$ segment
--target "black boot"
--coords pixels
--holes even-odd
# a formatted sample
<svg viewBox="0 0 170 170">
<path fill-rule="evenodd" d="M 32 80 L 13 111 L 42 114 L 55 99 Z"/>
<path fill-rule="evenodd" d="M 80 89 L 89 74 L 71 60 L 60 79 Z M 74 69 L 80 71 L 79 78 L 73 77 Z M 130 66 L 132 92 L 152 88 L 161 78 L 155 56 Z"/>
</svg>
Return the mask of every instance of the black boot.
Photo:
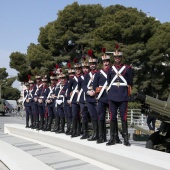
<svg viewBox="0 0 170 170">
<path fill-rule="evenodd" d="M 104 123 L 106 122 L 102 121 L 99 121 L 99 139 L 97 141 L 98 145 L 100 143 L 104 143 L 105 141 L 105 133 L 104 132 L 105 128 L 104 125 L 105 127 Z"/>
<path fill-rule="evenodd" d="M 25 128 L 29 128 L 29 116 L 26 116 L 26 124 Z"/>
<path fill-rule="evenodd" d="M 122 127 L 124 138 L 124 145 L 126 146 L 130 146 L 129 140 L 129 136 L 128 131 L 127 121 L 122 121 Z"/>
<path fill-rule="evenodd" d="M 73 124 L 72 129 L 72 133 L 71 137 L 74 138 L 72 137 L 77 137 L 77 119 L 73 119 L 73 121 L 72 126 Z"/>
<path fill-rule="evenodd" d="M 45 131 L 46 131 L 48 123 L 48 117 L 45 117 L 44 120 L 44 125 L 42 130 Z"/>
<path fill-rule="evenodd" d="M 81 123 L 79 119 L 77 119 L 77 136 L 80 136 L 81 132 Z"/>
<path fill-rule="evenodd" d="M 115 145 L 116 143 L 116 135 L 117 137 L 116 130 L 116 121 L 111 120 L 110 123 L 110 141 L 109 139 L 108 143 L 105 144 L 107 145 Z"/>
<path fill-rule="evenodd" d="M 66 133 L 66 135 L 70 133 L 71 127 L 71 123 L 68 117 L 67 119 L 67 129 L 65 133 Z"/>
<path fill-rule="evenodd" d="M 35 129 L 38 130 L 39 130 L 39 115 L 37 113 L 36 118 L 36 124 Z"/>
<path fill-rule="evenodd" d="M 106 121 L 104 121 L 104 142 L 107 142 L 107 134 Z"/>
<path fill-rule="evenodd" d="M 38 130 L 43 130 L 44 122 L 44 116 L 41 116 L 40 119 L 39 127 Z"/>
<path fill-rule="evenodd" d="M 93 130 L 93 134 L 92 134 L 91 138 L 88 139 L 88 141 L 93 141 L 98 140 L 99 136 L 99 134 L 98 121 L 97 120 L 93 120 L 92 123 Z"/>
<path fill-rule="evenodd" d="M 88 122 L 83 122 L 82 124 L 83 132 L 83 136 L 79 139 L 88 139 L 89 138 L 88 131 Z"/>
<path fill-rule="evenodd" d="M 31 129 L 35 129 L 36 125 L 36 116 L 37 115 L 33 114 L 33 125 Z"/>
<path fill-rule="evenodd" d="M 59 131 L 57 132 L 60 133 L 65 133 L 65 117 L 61 117 L 61 127 Z"/>
<path fill-rule="evenodd" d="M 117 119 L 115 120 L 116 126 L 116 135 L 117 133 L 116 140 L 116 144 L 122 144 L 122 142 L 119 138 L 118 131 L 118 123 Z"/>
<path fill-rule="evenodd" d="M 60 118 L 61 117 L 57 116 L 56 115 L 55 120 L 53 131 L 52 129 L 51 132 L 57 132 L 55 133 L 59 132 L 60 128 Z"/>
<path fill-rule="evenodd" d="M 33 115 L 30 116 L 31 123 L 29 127 L 30 128 L 34 127 L 33 126 Z"/>
<path fill-rule="evenodd" d="M 48 121 L 46 131 L 51 131 L 52 118 L 53 117 L 48 117 Z"/>
<path fill-rule="evenodd" d="M 67 135 L 72 135 L 73 131 L 73 120 L 71 119 L 69 119 L 69 123 L 70 129 L 66 134 Z"/>
</svg>

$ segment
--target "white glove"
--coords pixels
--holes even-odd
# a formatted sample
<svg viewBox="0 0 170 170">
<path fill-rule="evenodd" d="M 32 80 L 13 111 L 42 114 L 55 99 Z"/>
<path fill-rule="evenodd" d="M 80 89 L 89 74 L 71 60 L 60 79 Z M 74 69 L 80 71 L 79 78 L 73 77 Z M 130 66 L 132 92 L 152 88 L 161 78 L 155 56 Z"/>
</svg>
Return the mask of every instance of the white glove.
<svg viewBox="0 0 170 170">
<path fill-rule="evenodd" d="M 56 100 L 57 104 L 60 105 L 64 102 L 61 100 Z"/>
</svg>

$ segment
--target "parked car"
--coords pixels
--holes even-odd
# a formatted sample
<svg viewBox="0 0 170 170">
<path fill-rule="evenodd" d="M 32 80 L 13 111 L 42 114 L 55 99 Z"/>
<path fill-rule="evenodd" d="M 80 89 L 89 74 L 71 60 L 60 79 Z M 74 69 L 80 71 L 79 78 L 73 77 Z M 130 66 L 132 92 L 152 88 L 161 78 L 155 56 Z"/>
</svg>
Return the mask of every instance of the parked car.
<svg viewBox="0 0 170 170">
<path fill-rule="evenodd" d="M 5 100 L 4 99 L 0 99 L 0 113 L 4 116 L 6 113 L 6 109 Z"/>
</svg>

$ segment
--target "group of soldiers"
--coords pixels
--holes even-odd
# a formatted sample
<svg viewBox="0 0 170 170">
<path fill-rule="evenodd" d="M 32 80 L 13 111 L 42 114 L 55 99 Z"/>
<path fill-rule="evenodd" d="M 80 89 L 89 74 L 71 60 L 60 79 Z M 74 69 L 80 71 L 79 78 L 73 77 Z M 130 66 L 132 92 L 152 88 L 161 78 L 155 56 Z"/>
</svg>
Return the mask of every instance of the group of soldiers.
<svg viewBox="0 0 170 170">
<path fill-rule="evenodd" d="M 107 53 L 105 48 L 102 48 L 103 54 L 101 58 L 102 60 L 102 67 L 99 71 L 97 67 L 98 60 L 93 57 L 93 51 L 89 49 L 88 54 L 89 58 L 87 62 L 85 59 L 82 63 L 75 62 L 74 67 L 72 67 L 68 63 L 68 76 L 60 71 L 56 71 L 56 75 L 50 75 L 50 85 L 48 85 L 47 78 L 36 75 L 36 82 L 30 80 L 25 84 L 26 88 L 24 91 L 24 97 L 23 102 L 26 112 L 26 128 L 31 128 L 39 130 L 50 131 L 57 133 L 64 133 L 71 136 L 73 138 L 81 135 L 80 139 L 86 139 L 89 141 L 95 141 L 98 143 L 102 143 L 106 142 L 106 145 L 113 145 L 122 143 L 118 135 L 118 128 L 117 113 L 119 109 L 122 126 L 122 134 L 124 141 L 124 145 L 130 146 L 128 135 L 127 115 L 128 101 L 133 81 L 132 71 L 131 67 L 122 63 L 123 53 L 117 49 L 111 55 L 114 59 L 114 63 L 110 64 L 110 55 Z M 106 133 L 106 115 L 108 109 L 110 117 L 110 138 L 107 142 Z M 89 137 L 89 121 L 92 125 L 92 135 Z M 51 126 L 54 118 L 54 124 L 53 129 Z M 29 125 L 29 118 L 31 123 Z"/>
</svg>

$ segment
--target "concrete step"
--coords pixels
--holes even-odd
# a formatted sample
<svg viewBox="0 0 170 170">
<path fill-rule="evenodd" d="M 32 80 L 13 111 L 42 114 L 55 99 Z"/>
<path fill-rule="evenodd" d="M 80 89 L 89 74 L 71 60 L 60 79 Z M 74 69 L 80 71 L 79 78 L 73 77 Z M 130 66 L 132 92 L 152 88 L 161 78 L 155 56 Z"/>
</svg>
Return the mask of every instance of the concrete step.
<svg viewBox="0 0 170 170">
<path fill-rule="evenodd" d="M 4 133 L 15 135 L 18 137 L 23 137 L 29 140 L 36 142 L 45 146 L 57 147 L 66 152 L 74 153 L 72 154 L 77 154 L 77 158 L 82 156 L 85 161 L 86 158 L 99 162 L 104 166 L 109 166 L 101 169 L 121 169 L 130 170 L 143 169 L 148 170 L 152 169 L 157 170 L 169 169 L 170 165 L 170 158 L 168 153 L 165 153 L 147 149 L 140 147 L 132 145 L 131 147 L 127 147 L 123 145 L 108 146 L 107 147 L 105 143 L 101 144 L 96 144 L 96 142 L 90 142 L 86 140 L 80 140 L 79 137 L 75 138 L 71 138 L 64 134 L 57 134 L 49 132 L 38 131 L 30 129 L 26 129 L 24 125 L 18 124 L 5 124 L 4 129 Z M 78 162 L 76 163 L 80 165 L 84 163 Z M 69 161 L 74 163 L 74 160 Z"/>
</svg>

